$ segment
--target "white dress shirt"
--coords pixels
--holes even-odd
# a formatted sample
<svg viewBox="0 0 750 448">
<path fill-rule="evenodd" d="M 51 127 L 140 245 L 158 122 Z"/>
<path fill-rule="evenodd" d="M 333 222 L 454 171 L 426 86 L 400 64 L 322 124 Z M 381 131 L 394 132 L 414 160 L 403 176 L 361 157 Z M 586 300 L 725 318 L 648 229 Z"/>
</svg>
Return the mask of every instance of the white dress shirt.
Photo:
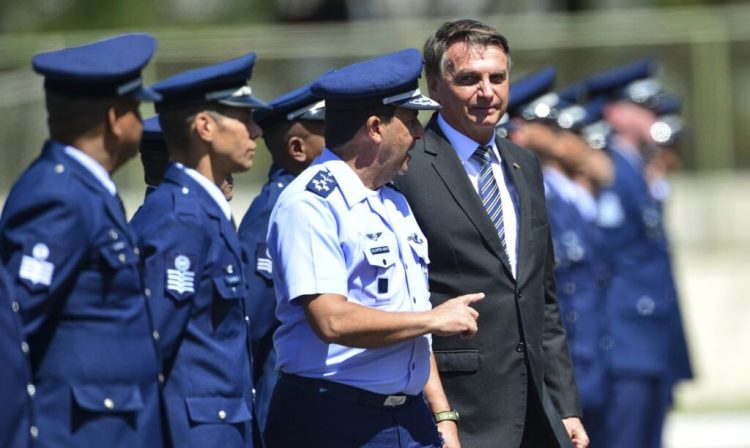
<svg viewBox="0 0 750 448">
<path fill-rule="evenodd" d="M 79 163 L 93 175 L 105 188 L 113 196 L 117 194 L 117 189 L 109 174 L 103 166 L 89 155 L 78 149 L 72 146 L 68 145 L 65 148 L 65 153 Z"/>
<path fill-rule="evenodd" d="M 491 168 L 501 196 L 505 235 L 505 242 L 512 272 L 515 278 L 517 270 L 517 248 L 518 224 L 517 211 L 509 189 L 505 180 L 505 173 L 502 168 L 500 155 L 495 142 L 495 132 L 488 142 L 479 143 L 464 135 L 447 123 L 441 114 L 438 114 L 438 124 L 444 134 L 455 150 L 475 190 L 478 194 L 478 182 L 480 167 L 480 162 L 472 156 L 480 144 L 491 147 L 492 163 Z"/>
</svg>

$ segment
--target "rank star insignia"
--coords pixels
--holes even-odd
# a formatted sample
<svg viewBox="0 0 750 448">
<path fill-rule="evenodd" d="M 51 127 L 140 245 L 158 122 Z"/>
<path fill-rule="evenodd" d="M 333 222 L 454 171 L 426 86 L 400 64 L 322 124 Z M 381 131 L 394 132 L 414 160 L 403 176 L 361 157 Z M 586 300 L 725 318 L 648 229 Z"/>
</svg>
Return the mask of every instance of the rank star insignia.
<svg viewBox="0 0 750 448">
<path fill-rule="evenodd" d="M 409 241 L 413 242 L 417 244 L 421 244 L 424 243 L 424 239 L 423 239 L 415 232 L 407 237 L 408 241 Z"/>
<path fill-rule="evenodd" d="M 306 189 L 324 198 L 328 196 L 333 191 L 337 185 L 335 178 L 326 170 L 322 170 L 316 173 L 307 185 Z"/>
</svg>

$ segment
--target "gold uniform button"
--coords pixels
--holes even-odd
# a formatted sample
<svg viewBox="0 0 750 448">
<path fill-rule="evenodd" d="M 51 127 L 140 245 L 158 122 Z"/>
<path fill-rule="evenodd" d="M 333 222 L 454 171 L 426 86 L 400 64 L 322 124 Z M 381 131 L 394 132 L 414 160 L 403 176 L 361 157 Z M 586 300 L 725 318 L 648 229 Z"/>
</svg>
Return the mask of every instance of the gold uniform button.
<svg viewBox="0 0 750 448">
<path fill-rule="evenodd" d="M 218 416 L 221 421 L 225 420 L 227 415 L 226 416 L 226 412 L 224 410 L 220 410 L 218 413 Z"/>
<path fill-rule="evenodd" d="M 109 398 L 105 398 L 103 403 L 106 409 L 112 410 L 114 408 L 114 404 L 113 400 Z"/>
</svg>

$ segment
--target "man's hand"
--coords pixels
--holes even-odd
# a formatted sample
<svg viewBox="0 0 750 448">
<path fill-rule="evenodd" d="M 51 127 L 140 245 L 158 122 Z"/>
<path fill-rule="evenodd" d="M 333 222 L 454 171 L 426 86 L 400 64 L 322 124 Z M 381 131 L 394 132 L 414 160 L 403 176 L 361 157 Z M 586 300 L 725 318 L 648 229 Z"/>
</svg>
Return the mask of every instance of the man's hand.
<svg viewBox="0 0 750 448">
<path fill-rule="evenodd" d="M 473 308 L 470 305 L 484 298 L 484 293 L 475 293 L 461 296 L 451 299 L 432 309 L 430 312 L 432 319 L 431 331 L 434 335 L 441 336 L 452 336 L 458 334 L 465 338 L 470 338 L 474 336 L 478 330 L 476 321 L 479 315 L 477 311 Z"/>
<path fill-rule="evenodd" d="M 570 417 L 562 420 L 570 438 L 576 448 L 587 448 L 589 444 L 589 439 L 580 419 L 576 417 Z"/>
<path fill-rule="evenodd" d="M 457 425 L 455 421 L 446 420 L 437 424 L 437 428 L 443 439 L 444 443 L 443 448 L 460 448 L 460 444 L 459 440 L 458 435 Z"/>
</svg>

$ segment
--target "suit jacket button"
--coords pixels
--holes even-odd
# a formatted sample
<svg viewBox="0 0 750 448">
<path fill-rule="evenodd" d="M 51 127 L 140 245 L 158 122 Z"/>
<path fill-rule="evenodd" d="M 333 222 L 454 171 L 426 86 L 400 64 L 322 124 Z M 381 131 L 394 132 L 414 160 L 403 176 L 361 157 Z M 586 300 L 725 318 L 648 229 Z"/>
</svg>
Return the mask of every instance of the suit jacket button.
<svg viewBox="0 0 750 448">
<path fill-rule="evenodd" d="M 516 345 L 515 350 L 519 353 L 523 353 L 525 350 L 525 344 L 522 342 L 521 342 Z"/>
</svg>

